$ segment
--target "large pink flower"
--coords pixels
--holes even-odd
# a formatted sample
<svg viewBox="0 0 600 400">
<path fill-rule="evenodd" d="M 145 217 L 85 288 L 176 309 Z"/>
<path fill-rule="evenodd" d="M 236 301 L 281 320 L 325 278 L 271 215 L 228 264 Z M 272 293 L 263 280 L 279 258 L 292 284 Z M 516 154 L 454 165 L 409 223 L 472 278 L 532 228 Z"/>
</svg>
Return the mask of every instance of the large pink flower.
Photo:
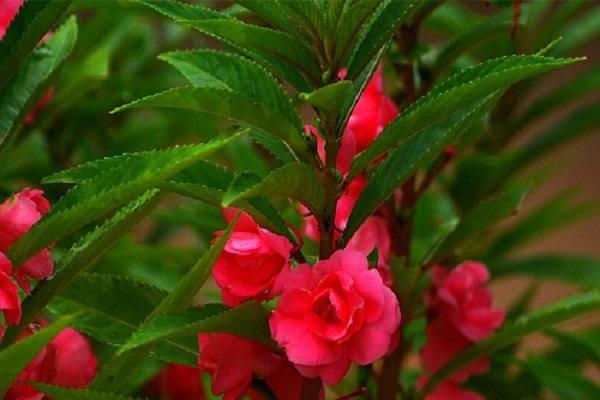
<svg viewBox="0 0 600 400">
<path fill-rule="evenodd" d="M 32 361 L 21 373 L 6 395 L 5 400 L 36 400 L 43 399 L 44 395 L 27 383 L 31 381 L 76 389 L 85 388 L 95 377 L 97 370 L 97 360 L 92 351 L 90 343 L 82 334 L 71 328 L 66 328 L 53 339 Z M 26 336 L 34 332 L 31 329 L 26 332 Z"/>
<path fill-rule="evenodd" d="M 257 225 L 249 215 L 244 213 L 236 225 L 213 269 L 213 275 L 217 284 L 222 290 L 223 303 L 233 307 L 244 301 L 253 299 L 259 301 L 269 299 L 277 295 L 272 290 L 273 283 L 282 270 L 287 268 L 291 251 L 293 247 L 287 238 L 275 234 Z M 227 220 L 231 220 L 236 210 L 228 209 L 225 214 Z"/>
<path fill-rule="evenodd" d="M 39 221 L 44 214 L 48 212 L 50 208 L 50 204 L 47 199 L 43 196 L 43 191 L 35 189 L 27 188 L 10 198 L 0 205 L 0 251 L 6 253 L 18 239 L 30 230 L 33 225 Z M 46 278 L 52 275 L 54 266 L 52 256 L 48 250 L 44 249 L 23 264 L 15 267 L 14 275 L 21 287 L 28 292 L 30 291 L 30 286 L 27 277 L 38 280 Z"/>
<path fill-rule="evenodd" d="M 206 398 L 203 385 L 200 376 L 200 369 L 177 364 L 170 364 L 161 370 L 159 374 L 155 376 L 147 386 L 145 392 L 149 395 L 163 399 L 174 400 L 205 400 Z"/>
<path fill-rule="evenodd" d="M 301 373 L 308 377 L 321 377 L 326 383 L 335 384 L 344 376 L 352 362 L 362 365 L 370 364 L 385 355 L 391 345 L 393 334 L 400 324 L 400 309 L 396 298 L 392 291 L 384 285 L 378 271 L 369 270 L 366 256 L 360 252 L 346 249 L 338 251 L 329 259 L 320 261 L 313 267 L 302 265 L 281 275 L 280 282 L 283 288 L 283 294 L 269 321 L 272 335 Z"/>
<path fill-rule="evenodd" d="M 465 261 L 450 271 L 438 266 L 433 268 L 433 284 L 437 289 L 433 301 L 438 313 L 452 320 L 458 330 L 467 338 L 472 341 L 478 341 L 488 336 L 501 325 L 504 319 L 504 310 L 492 307 L 492 295 L 484 285 L 489 278 L 489 273 L 483 264 L 473 261 Z"/>
<path fill-rule="evenodd" d="M 4 36 L 6 30 L 16 15 L 24 0 L 2 0 L 0 7 L 0 41 Z"/>
<path fill-rule="evenodd" d="M 17 287 L 11 278 L 12 266 L 10 260 L 0 251 L 0 310 L 4 315 L 5 320 L 8 325 L 15 325 L 19 323 L 21 318 L 21 306 L 20 299 Z M 3 335 L 4 327 L 0 324 L 0 342 Z"/>
<path fill-rule="evenodd" d="M 199 368 L 211 375 L 211 390 L 214 395 L 224 395 L 224 400 L 235 400 L 245 395 L 257 400 L 265 398 L 250 386 L 254 379 L 264 380 L 270 391 L 279 399 L 294 400 L 302 399 L 303 386 L 307 382 L 293 367 L 288 361 L 265 346 L 257 342 L 228 334 L 201 334 L 198 338 L 200 351 L 199 360 Z"/>
</svg>

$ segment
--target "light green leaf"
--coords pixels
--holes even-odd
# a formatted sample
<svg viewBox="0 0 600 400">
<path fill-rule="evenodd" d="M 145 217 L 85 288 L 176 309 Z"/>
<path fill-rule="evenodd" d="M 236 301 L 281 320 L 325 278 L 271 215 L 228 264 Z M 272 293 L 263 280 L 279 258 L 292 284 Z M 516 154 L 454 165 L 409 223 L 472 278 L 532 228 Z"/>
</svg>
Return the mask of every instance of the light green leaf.
<svg viewBox="0 0 600 400">
<path fill-rule="evenodd" d="M 201 333 L 217 332 L 230 333 L 259 341 L 269 346 L 273 346 L 267 323 L 269 312 L 259 304 L 252 302 L 246 302 L 230 310 L 221 305 L 209 305 L 191 308 L 172 314 L 163 315 L 142 326 L 119 351 L 127 351 L 150 344 L 158 340 Z"/>
<path fill-rule="evenodd" d="M 310 164 L 295 163 L 291 163 L 273 171 L 260 182 L 253 184 L 255 182 L 249 182 L 242 176 L 235 185 L 230 186 L 223 199 L 223 206 L 228 206 L 242 200 L 260 196 L 281 196 L 294 199 L 300 202 L 310 209 L 315 215 L 320 215 L 324 204 L 324 193 L 322 184 L 314 168 Z"/>
<path fill-rule="evenodd" d="M 119 206 L 132 200 L 146 191 L 224 146 L 241 133 L 224 137 L 220 137 L 204 144 L 184 146 L 154 152 L 150 158 L 125 160 L 118 168 L 114 168 L 72 189 L 54 205 L 53 209 L 11 248 L 9 255 L 15 265 L 20 265 L 30 257 L 45 247 Z"/>
<path fill-rule="evenodd" d="M 0 91 L 0 151 L 5 143 L 10 142 L 11 130 L 15 132 L 15 126 L 26 114 L 29 108 L 45 89 L 49 79 L 70 53 L 73 48 L 77 38 L 77 26 L 75 18 L 71 17 L 68 21 L 59 28 L 44 44 L 39 47 L 28 57 L 15 74 Z"/>
<path fill-rule="evenodd" d="M 495 351 L 513 343 L 531 334 L 592 311 L 600 310 L 600 291 L 594 290 L 587 292 L 573 295 L 541 308 L 519 318 L 513 323 L 507 325 L 498 332 L 466 349 L 434 374 L 425 386 L 420 394 L 421 398 L 446 378 L 463 367 Z"/>
<path fill-rule="evenodd" d="M 359 173 L 371 162 L 393 149 L 405 138 L 418 132 L 446 117 L 452 113 L 470 106 L 475 102 L 499 90 L 503 90 L 519 81 L 560 67 L 575 62 L 580 59 L 561 59 L 539 56 L 524 56 L 516 55 L 491 60 L 460 72 L 434 87 L 429 93 L 418 100 L 400 114 L 393 122 L 388 125 L 368 148 L 354 159 L 349 177 L 354 177 Z"/>
<path fill-rule="evenodd" d="M 310 93 L 301 93 L 299 98 L 318 108 L 328 111 L 336 112 L 341 108 L 346 97 L 352 87 L 352 82 L 343 80 L 320 88 Z"/>
<path fill-rule="evenodd" d="M 585 286 L 591 286 L 600 285 L 600 259 L 579 255 L 551 254 L 547 254 L 494 262 L 490 263 L 490 269 L 494 277 L 501 277 L 509 275 L 517 275 L 521 274 L 533 276 L 537 279 L 557 279 Z"/>
<path fill-rule="evenodd" d="M 71 389 L 38 383 L 31 383 L 37 390 L 55 400 L 135 400 L 135 398 L 110 393 L 100 392 L 82 389 Z"/>
<path fill-rule="evenodd" d="M 35 1 L 28 1 L 21 6 L 17 15 L 10 24 L 3 39 L 0 42 L 0 75 L 0 88 L 3 88 L 8 81 L 15 73 L 21 63 L 38 44 L 44 35 L 51 30 L 71 4 L 72 0 L 57 1 L 47 0 L 39 0 Z"/>
<path fill-rule="evenodd" d="M 471 124 L 481 118 L 495 102 L 497 96 L 491 96 L 477 103 L 468 113 L 458 113 L 419 133 L 406 137 L 397 148 L 377 169 L 368 183 L 366 188 L 361 195 L 352 211 L 342 238 L 342 243 L 347 243 L 361 225 L 394 191 L 400 185 L 420 168 L 430 162 L 448 144 L 453 140 Z"/>
<path fill-rule="evenodd" d="M 6 342 L 12 342 L 23 329 L 35 318 L 40 315 L 44 307 L 73 281 L 77 275 L 93 266 L 96 261 L 106 253 L 121 237 L 125 233 L 138 223 L 154 209 L 162 198 L 156 190 L 151 190 L 117 212 L 109 221 L 99 226 L 93 231 L 79 240 L 60 260 L 55 276 L 51 279 L 38 283 L 30 296 L 26 298 L 22 305 L 23 311 L 21 322 L 17 327 L 11 327 L 8 331 L 5 338 Z"/>
<path fill-rule="evenodd" d="M 496 223 L 516 213 L 530 188 L 530 185 L 517 185 L 482 201 L 465 215 L 461 217 L 461 221 L 457 227 L 440 246 L 437 253 L 439 255 L 444 255 L 451 251 L 456 251 L 458 246 L 466 241 L 476 239 L 476 235 Z"/>
<path fill-rule="evenodd" d="M 0 375 L 0 396 L 4 397 L 11 385 L 20 373 L 41 350 L 63 329 L 72 322 L 74 316 L 67 316 L 42 329 L 34 334 L 23 339 L 0 352 L 0 370 L 3 372 Z"/>
<path fill-rule="evenodd" d="M 280 113 L 290 123 L 295 126 L 297 132 L 301 132 L 303 128 L 302 122 L 291 102 L 275 79 L 262 67 L 254 62 L 235 54 L 206 49 L 190 51 L 177 51 L 163 54 L 158 57 L 169 63 L 179 70 L 194 87 L 213 87 L 219 89 L 227 89 L 238 93 L 253 102 L 262 104 Z"/>
</svg>

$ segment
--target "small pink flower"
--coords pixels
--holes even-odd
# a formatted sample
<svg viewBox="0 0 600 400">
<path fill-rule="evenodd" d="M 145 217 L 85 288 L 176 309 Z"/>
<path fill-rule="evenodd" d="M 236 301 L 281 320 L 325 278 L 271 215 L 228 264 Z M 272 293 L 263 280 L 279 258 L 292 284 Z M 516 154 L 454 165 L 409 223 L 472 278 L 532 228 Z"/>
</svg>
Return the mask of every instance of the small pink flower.
<svg viewBox="0 0 600 400">
<path fill-rule="evenodd" d="M 21 318 L 21 304 L 17 286 L 11 278 L 12 265 L 9 259 L 0 251 L 0 310 L 4 315 L 5 320 L 8 325 L 15 325 L 19 323 Z M 0 342 L 3 335 L 4 327 L 0 325 Z"/>
<path fill-rule="evenodd" d="M 272 298 L 278 293 L 272 292 L 272 287 L 277 277 L 288 265 L 291 251 L 293 247 L 287 238 L 275 234 L 257 225 L 249 215 L 244 213 L 236 225 L 213 269 L 213 275 L 217 284 L 222 290 L 223 302 L 229 306 L 233 307 L 246 300 L 264 300 Z M 228 209 L 225 214 L 227 220 L 231 220 L 236 210 Z"/>
<path fill-rule="evenodd" d="M 147 386 L 145 392 L 154 397 L 171 400 L 205 400 L 206 398 L 201 378 L 199 369 L 177 364 L 170 364 L 161 370 L 159 374 L 155 376 Z"/>
<path fill-rule="evenodd" d="M 0 205 L 0 251 L 6 253 L 18 239 L 29 231 L 33 225 L 39 221 L 43 215 L 47 213 L 50 208 L 50 204 L 47 199 L 43 196 L 43 191 L 36 189 L 31 189 L 27 188 L 10 198 Z M 27 278 L 38 280 L 46 278 L 52 275 L 54 266 L 52 257 L 48 249 L 44 249 L 20 266 L 17 266 L 13 274 L 21 287 L 28 293 L 31 288 Z"/>
<path fill-rule="evenodd" d="M 295 400 L 302 400 L 302 392 L 305 381 L 289 362 L 258 342 L 228 334 L 202 334 L 198 336 L 200 353 L 199 360 L 199 369 L 211 375 L 211 390 L 214 395 L 224 395 L 224 400 L 235 400 L 245 395 L 253 399 L 263 399 L 250 385 L 255 377 L 263 380 L 278 399 Z"/>
<path fill-rule="evenodd" d="M 2 0 L 2 4 L 0 6 L 0 41 L 4 36 L 6 31 L 12 21 L 17 14 L 24 0 Z"/>
<path fill-rule="evenodd" d="M 97 360 L 94 355 L 90 344 L 87 338 L 72 328 L 66 328 L 57 335 L 32 361 L 20 374 L 7 393 L 5 400 L 40 400 L 44 398 L 43 394 L 38 392 L 34 387 L 27 383 L 31 381 L 75 389 L 84 389 L 94 378 L 97 371 Z M 26 337 L 34 332 L 31 328 L 25 333 Z"/>
<path fill-rule="evenodd" d="M 434 304 L 439 314 L 451 319 L 459 331 L 471 341 L 478 341 L 485 338 L 502 325 L 505 315 L 504 310 L 492 308 L 492 295 L 484 285 L 489 280 L 489 273 L 483 264 L 473 261 L 466 261 L 450 271 L 440 266 L 434 267 L 432 280 L 437 289 L 434 299 Z"/>
<path fill-rule="evenodd" d="M 424 397 L 424 400 L 485 400 L 485 398 L 479 394 L 472 391 L 465 390 L 463 389 L 455 383 L 450 381 L 446 381 L 438 385 L 434 390 Z"/>
<path fill-rule="evenodd" d="M 281 275 L 280 280 L 284 292 L 269 322 L 273 338 L 284 348 L 289 359 L 305 377 L 320 377 L 328 384 L 337 383 L 344 376 L 352 362 L 362 365 L 370 364 L 386 354 L 392 343 L 392 336 L 400 324 L 400 309 L 396 298 L 392 291 L 384 285 L 378 271 L 369 270 L 366 256 L 359 252 L 349 249 L 337 251 L 329 260 L 322 260 L 313 267 L 304 264 Z"/>
</svg>

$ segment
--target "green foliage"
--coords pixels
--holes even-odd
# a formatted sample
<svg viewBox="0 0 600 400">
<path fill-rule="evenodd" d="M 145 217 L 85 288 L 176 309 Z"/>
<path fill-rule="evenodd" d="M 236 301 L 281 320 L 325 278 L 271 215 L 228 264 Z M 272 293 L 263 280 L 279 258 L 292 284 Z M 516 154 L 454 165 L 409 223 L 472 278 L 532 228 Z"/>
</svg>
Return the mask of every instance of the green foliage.
<svg viewBox="0 0 600 400">
<path fill-rule="evenodd" d="M 94 391 L 77 389 L 67 389 L 56 386 L 34 383 L 33 386 L 38 390 L 56 400 L 134 400 L 134 398 L 115 394 L 98 392 Z"/>
</svg>

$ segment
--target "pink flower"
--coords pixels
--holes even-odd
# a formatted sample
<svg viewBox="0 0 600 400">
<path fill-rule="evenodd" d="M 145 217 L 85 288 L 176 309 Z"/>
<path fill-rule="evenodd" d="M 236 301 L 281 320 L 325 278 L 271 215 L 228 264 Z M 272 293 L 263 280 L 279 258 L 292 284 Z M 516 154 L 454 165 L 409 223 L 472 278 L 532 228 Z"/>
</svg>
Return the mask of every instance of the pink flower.
<svg viewBox="0 0 600 400">
<path fill-rule="evenodd" d="M 390 122 L 398 115 L 399 111 L 397 107 L 389 97 L 385 96 L 383 89 L 383 82 L 382 67 L 379 66 L 372 79 L 367 86 L 356 105 L 349 119 L 347 128 L 343 136 L 352 135 L 356 144 L 356 153 L 362 152 L 379 134 L 389 122 Z"/>
<path fill-rule="evenodd" d="M 427 340 L 420 352 L 421 364 L 428 375 L 436 372 L 461 352 L 473 344 L 472 342 L 458 331 L 452 323 L 446 318 L 435 318 L 427 325 Z M 449 380 L 457 382 L 465 382 L 470 376 L 481 374 L 488 370 L 489 366 L 489 360 L 485 358 L 476 361 L 453 374 Z"/>
<path fill-rule="evenodd" d="M 43 196 L 43 191 L 35 189 L 26 188 L 19 193 L 10 198 L 0 205 L 0 251 L 6 253 L 18 239 L 30 230 L 32 226 L 40 220 L 42 216 L 48 212 L 50 208 L 50 204 L 47 199 Z M 44 249 L 27 261 L 22 265 L 15 268 L 14 275 L 19 284 L 25 291 L 30 292 L 31 288 L 27 278 L 38 280 L 46 278 L 52 275 L 54 266 L 52 257 L 48 249 Z"/>
<path fill-rule="evenodd" d="M 437 289 L 434 299 L 434 305 L 440 314 L 452 320 L 458 330 L 471 341 L 478 341 L 485 338 L 502 325 L 504 318 L 504 310 L 492 308 L 492 295 L 484 285 L 489 278 L 489 273 L 483 264 L 473 261 L 466 261 L 450 271 L 442 267 L 436 266 L 433 270 L 433 284 Z"/>
<path fill-rule="evenodd" d="M 21 304 L 17 286 L 10 277 L 12 270 L 12 265 L 9 259 L 0 251 L 0 310 L 4 315 L 5 320 L 8 325 L 15 325 L 19 323 L 21 318 Z M 5 328 L 0 324 L 0 342 Z"/>
<path fill-rule="evenodd" d="M 199 369 L 212 375 L 211 390 L 214 395 L 224 395 L 224 400 L 234 400 L 246 395 L 254 399 L 264 399 L 258 392 L 250 386 L 253 380 L 258 378 L 263 380 L 269 388 L 278 399 L 295 400 L 301 400 L 305 381 L 289 362 L 258 342 L 228 334 L 200 334 L 198 338 L 200 351 L 199 362 Z"/>
<path fill-rule="evenodd" d="M 5 32 L 16 15 L 24 0 L 3 0 L 0 6 L 0 41 L 4 36 Z"/>
<path fill-rule="evenodd" d="M 304 264 L 281 275 L 280 280 L 284 292 L 269 322 L 272 336 L 284 348 L 289 359 L 305 377 L 321 377 L 326 383 L 333 384 L 342 379 L 352 362 L 362 365 L 370 364 L 385 355 L 392 343 L 392 336 L 400 324 L 400 309 L 396 298 L 392 291 L 384 285 L 377 271 L 369 270 L 366 256 L 359 252 L 349 249 L 337 251 L 329 260 L 322 260 L 313 267 Z"/>
<path fill-rule="evenodd" d="M 206 398 L 203 385 L 200 376 L 200 369 L 177 364 L 171 364 L 162 369 L 158 375 L 153 378 L 146 388 L 146 392 L 152 396 L 164 399 L 177 400 L 205 400 Z"/>
<path fill-rule="evenodd" d="M 293 247 L 287 238 L 275 234 L 257 225 L 249 215 L 244 213 L 236 225 L 213 269 L 213 275 L 217 284 L 222 290 L 223 302 L 229 306 L 235 306 L 244 301 L 253 299 L 261 301 L 272 298 L 277 294 L 272 291 L 272 286 L 280 272 L 287 268 L 291 251 Z M 227 220 L 231 220 L 236 212 L 232 208 L 224 211 Z"/>
<path fill-rule="evenodd" d="M 31 381 L 76 389 L 83 389 L 93 380 L 97 371 L 97 361 L 92 351 L 90 343 L 82 334 L 71 328 L 66 328 L 53 339 L 32 361 L 21 373 L 6 395 L 5 400 L 32 400 L 43 399 L 45 396 L 27 383 Z M 26 332 L 26 336 L 34 332 L 30 329 Z"/>
<path fill-rule="evenodd" d="M 424 397 L 424 400 L 485 400 L 485 398 L 477 393 L 460 388 L 457 384 L 450 381 L 446 381 L 438 385 L 434 390 Z"/>
</svg>

